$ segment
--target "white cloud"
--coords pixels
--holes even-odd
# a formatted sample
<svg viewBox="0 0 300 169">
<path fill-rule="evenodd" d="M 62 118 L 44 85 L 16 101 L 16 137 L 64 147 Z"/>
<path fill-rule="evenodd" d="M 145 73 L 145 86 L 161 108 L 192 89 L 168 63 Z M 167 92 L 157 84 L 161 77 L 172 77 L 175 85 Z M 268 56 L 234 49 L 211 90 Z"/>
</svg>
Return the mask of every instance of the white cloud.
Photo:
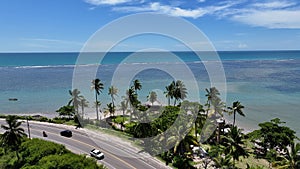
<svg viewBox="0 0 300 169">
<path fill-rule="evenodd" d="M 241 33 L 235 33 L 236 36 L 243 36 L 247 35 L 247 33 L 243 33 L 239 32 Z"/>
<path fill-rule="evenodd" d="M 145 6 L 139 6 L 141 7 L 133 6 L 129 6 L 112 8 L 116 11 L 136 12 L 154 12 L 171 15 L 174 16 L 186 17 L 197 18 L 202 16 L 206 14 L 208 12 L 202 9 L 184 9 L 167 5 L 163 5 L 158 2 L 153 2 L 155 3 L 151 3 Z"/>
<path fill-rule="evenodd" d="M 258 3 L 242 3 L 235 7 L 226 8 L 215 14 L 222 19 L 228 19 L 245 24 L 256 27 L 263 27 L 271 29 L 280 29 L 284 28 L 291 29 L 300 29 L 300 8 L 299 3 L 297 3 L 293 0 L 286 0 L 282 1 L 266 1 Z"/>
<path fill-rule="evenodd" d="M 261 8 L 272 8 L 270 9 L 279 8 L 283 8 L 290 7 L 296 5 L 296 3 L 295 2 L 283 1 L 274 1 L 272 2 L 259 3 L 255 3 L 251 6 Z"/>
<path fill-rule="evenodd" d="M 150 6 L 151 11 L 156 11 L 161 13 L 168 14 L 174 16 L 186 17 L 197 18 L 202 16 L 206 14 L 208 11 L 205 10 L 200 8 L 196 9 L 184 9 L 177 7 L 173 7 L 165 5 L 161 5 L 160 3 L 156 2 L 155 3 L 151 3 Z"/>
<path fill-rule="evenodd" d="M 51 43 L 67 44 L 79 45 L 83 45 L 82 43 L 73 41 L 69 41 L 56 39 L 52 39 L 36 38 L 21 38 L 21 40 L 26 41 L 36 42 Z"/>
<path fill-rule="evenodd" d="M 118 7 L 112 8 L 117 11 L 136 12 L 155 12 L 169 15 L 174 16 L 192 18 L 198 18 L 208 14 L 212 14 L 218 11 L 228 8 L 234 4 L 232 3 L 224 4 L 217 6 L 213 6 L 201 7 L 193 9 L 186 9 L 178 7 L 176 7 L 168 5 L 164 5 L 158 2 L 154 2 L 144 6 L 139 6 L 141 7 L 133 6 Z"/>
<path fill-rule="evenodd" d="M 34 44 L 28 43 L 24 43 L 26 44 L 22 44 L 25 46 L 35 48 L 45 49 L 49 49 L 49 46 L 45 45 L 37 44 L 32 43 Z"/>
<path fill-rule="evenodd" d="M 152 12 L 170 15 L 173 16 L 191 18 L 197 19 L 198 18 L 209 15 L 216 17 L 223 20 L 228 19 L 245 24 L 253 26 L 271 28 L 300 28 L 300 6 L 298 2 L 294 0 L 265 0 L 260 2 L 256 1 L 255 2 L 248 0 L 226 0 L 217 2 L 214 4 L 209 3 L 209 6 L 206 0 L 195 0 L 200 3 L 198 7 L 183 7 L 178 1 L 174 1 L 171 5 L 167 5 L 159 1 L 133 0 L 84 0 L 87 2 L 94 5 L 99 5 L 106 4 L 113 5 L 117 4 L 126 3 L 126 5 L 115 6 L 111 9 L 114 11 L 129 12 L 129 13 L 138 12 Z"/>
<path fill-rule="evenodd" d="M 253 26 L 257 26 L 269 28 L 300 28 L 300 10 L 250 10 L 252 11 L 248 11 L 232 16 L 233 20 L 247 24 Z"/>
<path fill-rule="evenodd" d="M 30 47 L 31 50 L 34 49 L 34 51 L 78 51 L 82 48 L 83 44 L 83 43 L 73 41 L 69 41 L 56 39 L 52 39 L 34 38 L 22 38 L 20 39 L 22 42 L 22 46 L 26 47 Z"/>
<path fill-rule="evenodd" d="M 243 49 L 248 48 L 248 45 L 246 44 L 240 43 L 238 46 L 239 49 Z"/>
<path fill-rule="evenodd" d="M 129 2 L 131 2 L 131 0 L 85 0 L 86 3 L 90 3 L 89 4 L 98 6 L 99 5 L 114 5 L 121 4 Z"/>
<path fill-rule="evenodd" d="M 241 42 L 240 40 L 221 40 L 219 41 L 214 41 L 213 45 L 215 46 L 217 50 L 245 50 L 249 49 L 249 45 L 245 42 Z"/>
</svg>

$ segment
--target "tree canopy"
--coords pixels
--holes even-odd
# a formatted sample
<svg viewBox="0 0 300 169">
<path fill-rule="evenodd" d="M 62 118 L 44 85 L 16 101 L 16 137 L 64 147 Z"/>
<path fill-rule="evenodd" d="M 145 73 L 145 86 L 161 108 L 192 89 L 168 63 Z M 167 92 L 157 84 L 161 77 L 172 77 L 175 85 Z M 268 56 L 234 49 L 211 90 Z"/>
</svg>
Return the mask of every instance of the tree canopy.
<svg viewBox="0 0 300 169">
<path fill-rule="evenodd" d="M 259 140 L 258 144 L 263 148 L 263 152 L 264 156 L 267 152 L 267 151 L 271 149 L 275 149 L 279 151 L 286 151 L 286 146 L 291 146 L 294 141 L 297 137 L 295 136 L 296 132 L 288 127 L 280 125 L 285 123 L 286 122 L 282 122 L 279 118 L 274 118 L 276 119 L 273 119 L 269 122 L 260 123 L 259 125 L 260 129 L 256 130 L 249 134 L 250 137 L 254 140 Z"/>
<path fill-rule="evenodd" d="M 15 168 L 26 169 L 39 169 L 43 168 L 52 169 L 64 169 L 68 168 L 77 169 L 104 169 L 105 167 L 96 163 L 95 159 L 91 158 L 87 158 L 86 156 L 81 155 L 77 155 L 71 152 L 65 148 L 65 146 L 51 142 L 42 140 L 40 139 L 35 138 L 31 139 L 27 139 L 23 141 L 19 148 L 20 157 L 21 157 L 19 161 L 15 161 L 14 158 L 10 158 L 11 156 L 11 152 L 6 152 L 8 153 L 0 155 L 0 168 L 7 169 Z"/>
</svg>

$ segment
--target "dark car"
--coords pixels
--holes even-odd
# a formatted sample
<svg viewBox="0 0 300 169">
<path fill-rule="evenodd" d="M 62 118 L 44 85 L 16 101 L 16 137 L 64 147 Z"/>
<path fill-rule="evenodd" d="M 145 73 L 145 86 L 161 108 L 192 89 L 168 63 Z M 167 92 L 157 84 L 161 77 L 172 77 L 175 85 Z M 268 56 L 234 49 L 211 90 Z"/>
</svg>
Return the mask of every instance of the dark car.
<svg viewBox="0 0 300 169">
<path fill-rule="evenodd" d="M 65 131 L 61 131 L 60 134 L 62 136 L 68 137 L 72 137 L 72 131 L 68 130 L 63 130 Z"/>
<path fill-rule="evenodd" d="M 45 131 L 41 132 L 43 133 L 43 137 L 47 137 L 47 135 Z"/>
<path fill-rule="evenodd" d="M 90 152 L 90 154 L 91 156 L 96 158 L 100 160 L 103 159 L 104 159 L 104 155 L 100 150 L 96 149 L 92 149 Z"/>
</svg>

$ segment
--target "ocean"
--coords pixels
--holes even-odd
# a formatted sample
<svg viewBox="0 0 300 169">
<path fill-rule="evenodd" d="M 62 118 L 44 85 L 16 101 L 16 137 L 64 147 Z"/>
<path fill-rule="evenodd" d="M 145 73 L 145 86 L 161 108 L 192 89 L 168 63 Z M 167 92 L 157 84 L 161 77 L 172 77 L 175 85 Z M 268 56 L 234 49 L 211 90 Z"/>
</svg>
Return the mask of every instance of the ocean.
<svg viewBox="0 0 300 169">
<path fill-rule="evenodd" d="M 250 128 L 255 129 L 259 123 L 270 120 L 277 117 L 286 122 L 286 125 L 296 131 L 299 137 L 300 126 L 298 121 L 300 117 L 300 51 L 222 51 L 217 53 L 221 60 L 201 60 L 192 52 L 173 52 L 172 55 L 176 55 L 178 59 L 170 58 L 168 52 L 142 52 L 138 54 L 127 52 L 114 52 L 106 54 L 101 62 L 75 66 L 79 53 L 0 53 L 0 114 L 18 114 L 35 113 L 51 115 L 57 115 L 55 111 L 62 106 L 67 104 L 70 98 L 68 91 L 73 88 L 74 70 L 77 66 L 85 68 L 75 76 L 82 80 L 79 86 L 83 86 L 80 90 L 84 96 L 89 102 L 89 108 L 86 109 L 88 113 L 95 113 L 93 107 L 94 97 L 94 93 L 90 88 L 92 79 L 85 80 L 85 73 L 89 73 L 90 69 L 97 67 L 97 78 L 100 78 L 103 83 L 105 88 L 100 95 L 100 99 L 102 104 L 101 109 L 105 108 L 107 104 L 111 99 L 108 93 L 108 87 L 114 84 L 119 90 L 116 99 L 118 105 L 130 84 L 131 80 L 138 79 L 142 84 L 142 90 L 138 91 L 139 99 L 146 103 L 149 91 L 153 90 L 158 93 L 158 100 L 162 103 L 166 104 L 167 100 L 164 96 L 165 87 L 174 79 L 173 74 L 183 74 L 183 79 L 181 79 L 188 87 L 196 81 L 198 85 L 199 89 L 191 89 L 189 95 L 199 95 L 201 104 L 205 104 L 205 88 L 210 88 L 210 73 L 206 70 L 205 63 L 220 62 L 224 68 L 227 92 L 221 88 L 222 94 L 222 99 L 226 100 L 227 106 L 231 106 L 233 101 L 240 101 L 245 107 L 244 112 L 246 117 L 237 116 L 237 124 L 245 128 Z M 184 79 L 186 73 L 192 73 L 195 79 Z M 9 98 L 17 98 L 17 101 L 10 101 Z M 97 52 L 88 54 L 97 56 Z M 122 72 L 118 76 L 116 72 Z M 189 71 L 184 70 L 186 67 Z"/>
</svg>

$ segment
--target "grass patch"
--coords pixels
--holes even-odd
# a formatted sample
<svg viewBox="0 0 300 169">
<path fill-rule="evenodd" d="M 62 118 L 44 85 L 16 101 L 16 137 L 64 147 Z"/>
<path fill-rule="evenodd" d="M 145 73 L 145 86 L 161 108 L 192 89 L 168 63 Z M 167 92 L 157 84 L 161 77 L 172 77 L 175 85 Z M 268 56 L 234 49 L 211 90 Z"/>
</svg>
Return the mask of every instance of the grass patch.
<svg viewBox="0 0 300 169">
<path fill-rule="evenodd" d="M 236 166 L 239 168 L 247 168 L 247 164 L 249 164 L 249 166 L 254 166 L 252 167 L 259 166 L 267 169 L 268 167 L 269 169 L 269 162 L 267 160 L 263 159 L 260 158 L 260 159 L 255 158 L 253 155 L 251 155 L 247 158 L 240 158 L 240 161 L 236 163 Z"/>
<path fill-rule="evenodd" d="M 97 126 L 89 124 L 88 124 L 84 127 L 87 129 L 88 129 L 98 132 L 96 131 L 102 132 L 109 135 L 115 136 L 119 138 L 125 140 L 123 141 L 128 141 L 132 143 L 132 145 L 133 145 L 138 148 L 142 149 L 142 147 L 140 146 L 142 142 L 140 140 L 136 139 L 131 139 L 134 137 L 131 134 L 124 132 L 113 130 L 114 129 L 101 128 Z"/>
<path fill-rule="evenodd" d="M 133 136 L 129 134 L 124 132 L 113 130 L 114 129 L 101 128 L 97 126 L 89 124 L 88 124 L 84 127 L 87 129 L 91 129 L 91 130 L 103 132 L 103 133 L 108 134 L 119 137 L 120 138 L 124 138 L 128 140 Z"/>
<path fill-rule="evenodd" d="M 129 121 L 129 117 L 124 117 L 123 119 L 123 116 L 116 116 L 114 120 L 114 122 L 120 124 L 121 123 L 125 123 L 123 122 Z"/>
<path fill-rule="evenodd" d="M 63 124 L 75 126 L 78 124 L 76 123 L 72 120 L 69 121 L 67 121 Z"/>
</svg>

